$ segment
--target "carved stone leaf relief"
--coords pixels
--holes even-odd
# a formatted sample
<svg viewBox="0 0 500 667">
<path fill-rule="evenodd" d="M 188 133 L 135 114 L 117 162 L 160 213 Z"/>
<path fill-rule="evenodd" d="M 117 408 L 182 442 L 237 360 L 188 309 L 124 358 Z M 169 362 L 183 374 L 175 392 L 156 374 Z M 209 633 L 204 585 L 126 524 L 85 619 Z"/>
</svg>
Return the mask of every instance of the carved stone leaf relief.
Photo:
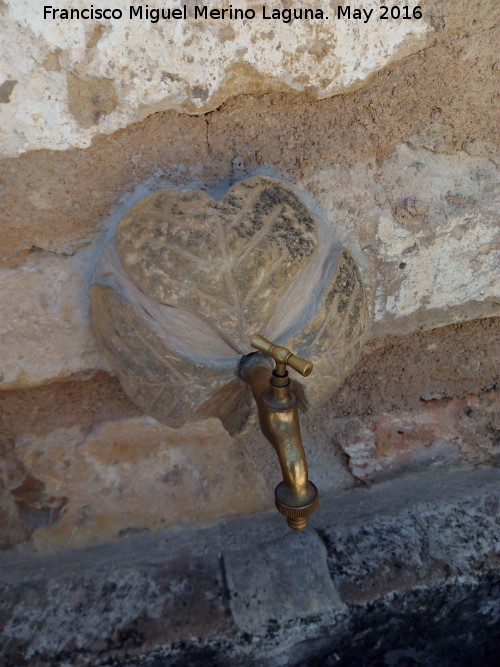
<svg viewBox="0 0 500 667">
<path fill-rule="evenodd" d="M 238 430 L 248 415 L 249 395 L 236 373 L 241 355 L 250 353 L 249 336 L 258 331 L 276 342 L 286 343 L 299 355 L 314 360 L 316 372 L 305 387 L 310 404 L 319 405 L 340 385 L 359 355 L 366 329 L 366 299 L 357 269 L 347 250 L 337 248 L 325 223 L 314 218 L 291 188 L 268 177 L 257 177 L 235 184 L 219 202 L 203 193 L 170 188 L 158 190 L 132 206 L 120 222 L 115 236 L 102 253 L 91 291 L 93 327 L 101 346 L 129 396 L 150 415 L 173 427 L 204 416 L 218 416 L 230 431 Z"/>
<path fill-rule="evenodd" d="M 217 323 L 217 328 L 239 352 L 244 353 L 248 346 L 248 325 L 259 330 L 269 320 L 275 306 L 290 283 L 317 248 L 317 232 L 313 219 L 301 201 L 290 188 L 269 179 L 254 178 L 235 185 L 219 203 L 199 192 L 185 192 L 171 188 L 156 191 L 138 203 L 122 218 L 117 233 L 117 247 L 124 269 L 141 290 L 160 303 L 186 309 Z"/>
</svg>

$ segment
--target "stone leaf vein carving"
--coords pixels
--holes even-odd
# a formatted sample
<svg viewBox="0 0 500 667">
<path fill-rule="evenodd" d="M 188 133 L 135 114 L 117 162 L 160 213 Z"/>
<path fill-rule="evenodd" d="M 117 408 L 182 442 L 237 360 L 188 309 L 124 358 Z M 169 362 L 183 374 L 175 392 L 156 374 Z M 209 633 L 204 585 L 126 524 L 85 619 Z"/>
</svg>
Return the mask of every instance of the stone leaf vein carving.
<svg viewBox="0 0 500 667">
<path fill-rule="evenodd" d="M 248 394 L 235 374 L 241 355 L 250 352 L 249 335 L 257 330 L 277 342 L 287 342 L 294 351 L 314 361 L 317 375 L 307 386 L 307 399 L 314 405 L 323 402 L 338 386 L 357 359 L 366 331 L 366 299 L 356 266 L 348 252 L 335 246 L 329 226 L 312 216 L 291 188 L 264 176 L 235 184 L 219 202 L 205 194 L 171 188 L 158 190 L 133 206 L 122 218 L 115 236 L 101 255 L 91 295 L 94 330 L 129 396 L 149 413 L 170 426 L 178 426 L 195 417 L 219 416 L 228 429 L 237 430 L 248 415 Z"/>
</svg>

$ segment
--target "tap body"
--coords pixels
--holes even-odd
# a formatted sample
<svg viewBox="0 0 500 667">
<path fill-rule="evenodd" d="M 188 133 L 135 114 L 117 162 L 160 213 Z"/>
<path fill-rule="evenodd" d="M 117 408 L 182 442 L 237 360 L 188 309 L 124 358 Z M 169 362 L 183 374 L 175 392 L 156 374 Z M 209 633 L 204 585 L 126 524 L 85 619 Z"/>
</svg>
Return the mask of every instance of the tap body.
<svg viewBox="0 0 500 667">
<path fill-rule="evenodd" d="M 303 530 L 307 525 L 309 515 L 316 509 L 318 502 L 318 493 L 316 487 L 308 479 L 307 462 L 301 438 L 297 397 L 290 387 L 290 380 L 284 364 L 277 364 L 276 370 L 272 370 L 269 357 L 261 353 L 253 353 L 243 358 L 240 365 L 240 376 L 250 387 L 257 405 L 260 426 L 264 435 L 276 451 L 281 468 L 283 480 L 275 489 L 276 508 L 287 517 L 288 526 L 296 530 Z"/>
</svg>

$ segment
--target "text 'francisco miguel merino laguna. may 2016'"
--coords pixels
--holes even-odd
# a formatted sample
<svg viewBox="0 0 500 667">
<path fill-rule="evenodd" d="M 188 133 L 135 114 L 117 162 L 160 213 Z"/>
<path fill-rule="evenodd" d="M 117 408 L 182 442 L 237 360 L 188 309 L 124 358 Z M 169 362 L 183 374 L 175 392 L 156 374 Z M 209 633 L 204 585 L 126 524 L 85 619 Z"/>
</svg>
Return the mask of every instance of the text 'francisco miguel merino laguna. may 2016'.
<svg viewBox="0 0 500 667">
<path fill-rule="evenodd" d="M 174 8 L 153 8 L 148 5 L 130 5 L 127 9 L 115 8 L 97 8 L 92 5 L 85 8 L 57 8 L 47 5 L 43 5 L 43 19 L 48 20 L 139 20 L 155 23 L 162 21 L 195 19 L 209 21 L 219 20 L 234 21 L 260 19 L 265 20 L 278 20 L 284 23 L 290 23 L 296 20 L 352 20 L 367 23 L 372 19 L 386 20 L 407 19 L 420 19 L 423 15 L 421 6 L 397 5 L 380 5 L 377 10 L 350 5 L 340 5 L 326 10 L 319 8 L 270 8 L 265 5 L 257 8 L 236 8 L 231 5 L 219 8 L 210 7 L 206 5 L 181 6 Z"/>
</svg>

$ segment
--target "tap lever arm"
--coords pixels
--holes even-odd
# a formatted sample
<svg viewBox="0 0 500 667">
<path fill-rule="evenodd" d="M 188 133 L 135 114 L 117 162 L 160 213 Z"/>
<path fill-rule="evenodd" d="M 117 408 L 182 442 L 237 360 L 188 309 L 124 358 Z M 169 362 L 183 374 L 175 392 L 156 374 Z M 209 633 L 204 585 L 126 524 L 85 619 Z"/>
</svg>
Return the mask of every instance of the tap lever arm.
<svg viewBox="0 0 500 667">
<path fill-rule="evenodd" d="M 305 377 L 309 376 L 313 370 L 313 366 L 312 362 L 301 358 L 295 355 L 286 347 L 275 345 L 259 334 L 254 334 L 251 338 L 251 346 L 258 350 L 265 352 L 271 356 L 275 361 L 277 365 L 277 371 L 281 370 L 277 364 L 281 364 L 284 366 L 283 371 L 286 371 L 286 365 L 288 365 L 300 374 Z"/>
</svg>

